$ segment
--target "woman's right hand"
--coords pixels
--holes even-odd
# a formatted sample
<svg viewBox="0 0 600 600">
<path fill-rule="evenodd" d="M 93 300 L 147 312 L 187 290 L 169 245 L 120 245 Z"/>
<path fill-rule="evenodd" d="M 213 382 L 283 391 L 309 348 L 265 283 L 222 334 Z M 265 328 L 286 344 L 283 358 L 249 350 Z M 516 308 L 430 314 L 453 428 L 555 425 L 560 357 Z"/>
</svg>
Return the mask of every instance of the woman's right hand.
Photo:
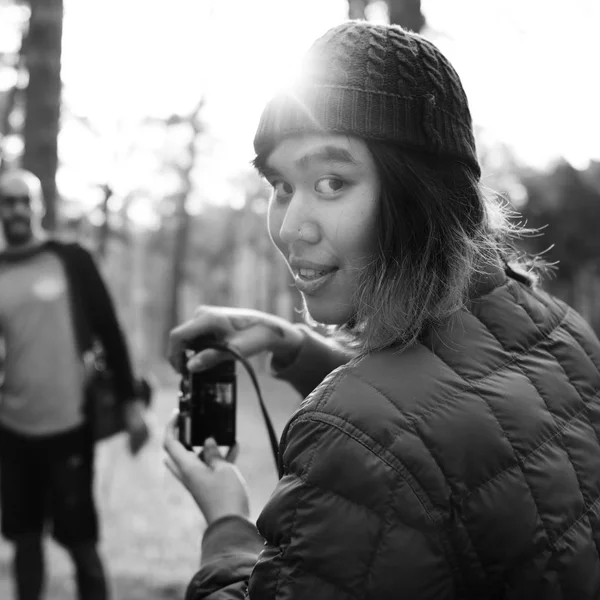
<svg viewBox="0 0 600 600">
<path fill-rule="evenodd" d="M 297 354 L 303 341 L 303 334 L 288 321 L 280 317 L 256 310 L 203 305 L 196 309 L 194 317 L 171 331 L 169 343 L 169 359 L 174 368 L 180 373 L 182 369 L 181 361 L 184 351 L 192 340 L 202 335 L 213 334 L 220 340 L 234 347 L 244 356 L 248 358 L 262 352 L 271 352 L 276 363 L 283 365 L 291 363 Z M 207 348 L 188 359 L 187 365 L 189 372 L 202 371 L 228 358 L 228 354 Z"/>
</svg>

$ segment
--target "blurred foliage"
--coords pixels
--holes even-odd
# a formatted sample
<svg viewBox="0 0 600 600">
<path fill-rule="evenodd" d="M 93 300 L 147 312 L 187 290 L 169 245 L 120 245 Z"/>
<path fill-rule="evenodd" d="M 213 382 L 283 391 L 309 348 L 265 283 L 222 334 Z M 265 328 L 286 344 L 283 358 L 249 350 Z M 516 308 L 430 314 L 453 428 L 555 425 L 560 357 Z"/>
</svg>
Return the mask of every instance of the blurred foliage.
<svg viewBox="0 0 600 600">
<path fill-rule="evenodd" d="M 63 0 L 42 0 L 16 1 L 2 0 L 0 4 L 0 169 L 17 161 L 24 167 L 36 173 L 42 182 L 46 205 L 45 225 L 52 230 L 55 225 L 56 175 L 58 163 L 57 143 L 61 105 L 61 63 L 63 8 Z"/>
<path fill-rule="evenodd" d="M 534 169 L 517 162 L 509 149 L 501 144 L 487 145 L 480 139 L 481 158 L 484 169 L 484 181 L 487 186 L 497 191 L 511 203 L 517 213 L 516 220 L 529 228 L 536 230 L 534 234 L 524 236 L 517 244 L 530 254 L 537 255 L 556 268 L 550 270 L 541 281 L 543 286 L 567 302 L 582 314 L 592 325 L 596 331 L 600 331 L 600 257 L 600 162 L 591 160 L 586 169 L 579 170 L 564 160 L 558 161 L 544 169 Z"/>
<path fill-rule="evenodd" d="M 46 205 L 45 224 L 48 229 L 54 229 L 56 222 L 56 201 L 57 197 L 56 176 L 58 164 L 58 137 L 60 125 L 61 99 L 62 82 L 61 75 L 63 0 L 29 0 L 30 14 L 21 52 L 28 82 L 24 92 L 24 111 L 23 132 L 24 150 L 22 158 L 23 167 L 35 173 L 40 178 Z"/>
<path fill-rule="evenodd" d="M 521 178 L 527 192 L 528 201 L 521 211 L 531 227 L 543 227 L 544 236 L 530 239 L 530 245 L 534 251 L 544 251 L 549 243 L 553 244 L 547 253 L 547 259 L 559 261 L 561 279 L 573 281 L 580 270 L 597 266 L 600 256 L 600 181 L 594 181 L 600 163 L 593 163 L 584 171 L 579 171 L 566 162 L 560 162 L 548 172 L 538 172 L 527 170 L 521 173 Z"/>
</svg>

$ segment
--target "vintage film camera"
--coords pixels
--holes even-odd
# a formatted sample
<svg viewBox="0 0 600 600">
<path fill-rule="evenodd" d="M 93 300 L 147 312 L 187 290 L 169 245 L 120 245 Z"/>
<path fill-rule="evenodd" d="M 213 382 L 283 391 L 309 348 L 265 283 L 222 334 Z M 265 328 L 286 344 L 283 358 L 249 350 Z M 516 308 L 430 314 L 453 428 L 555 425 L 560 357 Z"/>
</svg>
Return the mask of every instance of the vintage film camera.
<svg viewBox="0 0 600 600">
<path fill-rule="evenodd" d="M 203 446 L 206 439 L 211 436 L 219 446 L 234 446 L 236 438 L 237 381 L 235 360 L 227 360 L 207 370 L 197 373 L 190 373 L 187 369 L 186 365 L 190 352 L 195 353 L 208 348 L 223 348 L 212 336 L 201 336 L 190 343 L 182 358 L 182 367 L 179 400 L 179 440 L 188 448 Z"/>
</svg>

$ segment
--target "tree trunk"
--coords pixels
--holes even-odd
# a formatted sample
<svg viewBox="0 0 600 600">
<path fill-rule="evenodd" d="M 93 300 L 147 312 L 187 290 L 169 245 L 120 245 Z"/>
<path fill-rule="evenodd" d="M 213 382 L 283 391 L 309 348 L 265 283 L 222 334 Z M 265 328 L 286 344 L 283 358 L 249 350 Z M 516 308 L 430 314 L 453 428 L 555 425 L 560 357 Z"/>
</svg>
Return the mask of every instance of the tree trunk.
<svg viewBox="0 0 600 600">
<path fill-rule="evenodd" d="M 0 94 L 0 138 L 10 134 L 11 132 L 10 120 L 13 109 L 16 103 L 17 87 L 15 86 L 4 93 Z"/>
<path fill-rule="evenodd" d="M 421 11 L 421 0 L 386 0 L 388 7 L 389 20 L 391 24 L 396 24 L 417 33 L 423 29 L 426 23 L 425 17 Z"/>
<path fill-rule="evenodd" d="M 175 216 L 176 222 L 174 237 L 174 245 L 172 255 L 171 278 L 170 284 L 168 290 L 169 295 L 168 299 L 166 320 L 163 336 L 163 348 L 165 352 L 167 351 L 170 331 L 180 323 L 180 293 L 185 274 L 185 268 L 190 226 L 190 218 L 187 208 L 187 201 L 188 193 L 184 191 L 180 193 L 177 199 L 177 204 Z"/>
<path fill-rule="evenodd" d="M 203 107 L 202 99 L 190 116 L 183 118 L 173 118 L 173 124 L 179 123 L 187 123 L 191 129 L 190 140 L 188 144 L 188 160 L 187 164 L 179 168 L 179 173 L 183 183 L 183 188 L 178 196 L 175 214 L 176 221 L 174 244 L 172 256 L 171 277 L 169 284 L 169 296 L 163 333 L 163 351 L 167 352 L 170 331 L 180 323 L 180 300 L 182 284 L 185 278 L 190 227 L 190 216 L 187 209 L 187 201 L 192 189 L 192 171 L 197 159 L 196 142 L 202 130 L 199 116 Z"/>
<path fill-rule="evenodd" d="M 368 5 L 369 0 L 348 0 L 348 13 L 349 19 L 365 19 L 365 10 L 367 3 Z"/>
<path fill-rule="evenodd" d="M 98 232 L 98 239 L 97 252 L 98 258 L 102 261 L 106 258 L 109 236 L 110 238 L 109 202 L 112 195 L 112 189 L 107 185 L 103 185 L 102 188 L 103 197 L 102 198 L 101 209 L 103 217 L 103 220 Z"/>
<path fill-rule="evenodd" d="M 41 180 L 46 209 L 44 224 L 50 231 L 56 227 L 56 173 L 58 165 L 57 138 L 58 138 L 62 87 L 60 74 L 61 64 L 63 5 L 62 0 L 30 0 L 31 15 L 27 39 L 24 50 L 25 64 L 29 74 L 29 81 L 25 94 L 24 152 L 23 167 L 35 173 Z"/>
<path fill-rule="evenodd" d="M 21 38 L 19 46 L 6 53 L 0 54 L 0 68 L 13 68 L 17 79 L 14 84 L 8 89 L 4 90 L 0 90 L 0 139 L 7 135 L 12 134 L 11 118 L 13 111 L 17 105 L 19 92 L 23 93 L 20 84 L 19 77 L 24 65 L 24 49 L 26 38 L 26 29 L 21 30 Z M 0 0 L 0 17 L 2 14 L 2 3 Z M 4 165 L 0 159 L 0 170 Z"/>
</svg>

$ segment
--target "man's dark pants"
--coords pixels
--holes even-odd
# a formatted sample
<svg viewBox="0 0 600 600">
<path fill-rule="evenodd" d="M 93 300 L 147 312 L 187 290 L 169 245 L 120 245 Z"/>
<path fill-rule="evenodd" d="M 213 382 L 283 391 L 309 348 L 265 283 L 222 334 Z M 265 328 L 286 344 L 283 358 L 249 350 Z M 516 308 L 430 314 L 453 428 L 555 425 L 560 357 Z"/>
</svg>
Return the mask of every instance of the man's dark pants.
<svg viewBox="0 0 600 600">
<path fill-rule="evenodd" d="M 0 426 L 0 502 L 2 535 L 13 543 L 15 548 L 14 571 L 18 600 L 37 600 L 41 599 L 44 580 L 44 566 L 42 546 L 42 536 L 48 529 L 57 541 L 71 554 L 75 567 L 79 600 L 106 600 L 107 588 L 103 567 L 97 551 L 98 533 L 98 519 L 93 497 L 93 447 L 86 427 L 80 427 L 60 434 L 45 436 L 25 436 Z"/>
</svg>

